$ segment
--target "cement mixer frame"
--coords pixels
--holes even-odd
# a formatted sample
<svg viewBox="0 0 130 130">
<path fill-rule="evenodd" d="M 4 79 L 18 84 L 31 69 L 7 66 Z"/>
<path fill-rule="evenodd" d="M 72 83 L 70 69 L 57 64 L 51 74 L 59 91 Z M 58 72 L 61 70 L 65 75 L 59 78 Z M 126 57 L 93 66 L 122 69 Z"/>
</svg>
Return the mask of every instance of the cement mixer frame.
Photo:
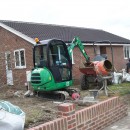
<svg viewBox="0 0 130 130">
<path fill-rule="evenodd" d="M 111 42 L 109 40 L 105 40 L 103 41 L 95 41 L 93 44 L 94 51 L 95 57 L 92 62 L 86 63 L 85 62 L 84 67 L 80 68 L 79 69 L 82 74 L 81 77 L 80 81 L 81 85 L 81 89 L 84 90 L 89 89 L 91 85 L 96 85 L 97 90 L 98 88 L 102 88 L 103 84 L 104 77 L 109 76 L 113 73 L 111 73 L 114 69 L 113 52 L 113 50 Z M 108 59 L 107 61 L 107 57 L 102 57 L 104 56 L 98 55 L 96 53 L 95 44 L 99 44 L 100 43 L 109 43 L 111 48 L 112 64 Z M 112 83 L 112 79 L 108 78 L 107 80 L 108 84 L 111 84 Z"/>
</svg>

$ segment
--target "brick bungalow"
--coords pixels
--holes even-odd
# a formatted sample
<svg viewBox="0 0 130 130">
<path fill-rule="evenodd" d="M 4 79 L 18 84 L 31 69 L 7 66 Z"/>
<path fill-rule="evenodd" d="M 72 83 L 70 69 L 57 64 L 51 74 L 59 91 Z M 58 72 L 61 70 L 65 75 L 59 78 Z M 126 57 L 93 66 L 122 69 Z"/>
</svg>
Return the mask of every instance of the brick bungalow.
<svg viewBox="0 0 130 130">
<path fill-rule="evenodd" d="M 38 37 L 41 40 L 46 39 L 57 38 L 62 40 L 66 43 L 71 43 L 71 42 L 74 37 L 74 36 L 78 36 L 81 40 L 85 47 L 85 50 L 92 60 L 95 56 L 94 52 L 93 43 L 96 41 L 100 41 L 105 40 L 101 43 L 96 43 L 95 45 L 95 49 L 97 54 L 105 55 L 110 61 L 112 60 L 110 43 L 109 42 L 105 42 L 106 40 L 110 41 L 113 47 L 113 54 L 114 66 L 117 70 L 121 70 L 121 69 L 126 67 L 126 63 L 129 56 L 130 58 L 130 40 L 124 38 L 110 33 L 105 31 L 96 29 L 84 28 L 65 26 L 52 25 L 48 24 L 36 23 L 24 22 L 10 21 L 6 21 L 0 20 L 0 86 L 9 85 L 14 85 L 14 86 L 19 88 L 23 87 L 25 82 L 27 82 L 27 81 L 29 77 L 29 73 L 33 67 L 33 53 L 32 49 L 35 43 L 34 38 Z M 73 51 L 73 78 L 75 82 L 80 80 L 79 79 L 81 74 L 78 69 L 80 64 L 81 65 L 83 61 L 84 63 L 84 58 L 81 54 L 78 48 L 76 47 Z"/>
</svg>

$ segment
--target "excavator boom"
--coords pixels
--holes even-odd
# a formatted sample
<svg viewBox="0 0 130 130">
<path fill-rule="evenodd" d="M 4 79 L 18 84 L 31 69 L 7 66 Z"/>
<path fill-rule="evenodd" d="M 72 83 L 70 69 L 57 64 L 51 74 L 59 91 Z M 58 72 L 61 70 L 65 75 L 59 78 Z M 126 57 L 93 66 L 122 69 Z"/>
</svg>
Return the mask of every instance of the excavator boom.
<svg viewBox="0 0 130 130">
<path fill-rule="evenodd" d="M 72 52 L 74 48 L 74 47 L 78 46 L 78 47 L 86 60 L 86 62 L 89 62 L 90 59 L 85 50 L 83 45 L 81 41 L 78 37 L 74 37 L 74 38 L 71 43 L 69 47 L 68 46 L 68 51 L 71 58 L 72 60 Z"/>
</svg>

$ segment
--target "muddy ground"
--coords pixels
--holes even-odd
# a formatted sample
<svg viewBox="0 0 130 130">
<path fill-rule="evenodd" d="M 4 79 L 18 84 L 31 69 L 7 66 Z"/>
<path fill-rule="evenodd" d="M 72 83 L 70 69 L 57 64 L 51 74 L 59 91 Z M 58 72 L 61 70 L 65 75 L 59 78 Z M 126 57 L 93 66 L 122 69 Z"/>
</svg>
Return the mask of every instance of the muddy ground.
<svg viewBox="0 0 130 130">
<path fill-rule="evenodd" d="M 24 94 L 27 91 L 20 90 L 16 91 L 12 91 L 12 89 L 6 89 L 1 88 L 0 91 L 0 100 L 5 100 L 10 102 L 15 105 L 19 106 L 26 114 L 25 129 L 44 123 L 48 121 L 50 121 L 57 118 L 58 117 L 57 112 L 57 107 L 59 104 L 60 103 L 51 99 L 45 99 L 35 96 L 25 97 Z M 76 104 L 76 109 L 78 110 L 93 104 L 85 105 L 79 104 L 72 100 L 68 100 L 63 102 L 72 102 Z M 89 95 L 89 93 L 86 89 L 86 91 L 80 91 L 81 96 L 81 100 L 84 97 Z M 123 99 L 125 103 L 129 104 L 130 107 L 130 95 L 126 96 L 124 96 L 126 97 L 121 99 Z M 104 100 L 110 97 L 104 96 L 100 96 L 99 101 Z M 14 95 L 14 92 L 19 92 L 15 94 L 17 95 Z"/>
</svg>

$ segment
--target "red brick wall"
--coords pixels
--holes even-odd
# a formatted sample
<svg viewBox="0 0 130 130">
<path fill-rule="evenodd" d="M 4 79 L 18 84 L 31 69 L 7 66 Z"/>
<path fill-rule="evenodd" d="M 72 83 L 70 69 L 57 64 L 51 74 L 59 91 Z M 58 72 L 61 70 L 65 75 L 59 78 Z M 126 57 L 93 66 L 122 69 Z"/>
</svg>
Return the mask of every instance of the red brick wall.
<svg viewBox="0 0 130 130">
<path fill-rule="evenodd" d="M 65 103 L 58 106 L 59 113 L 58 113 L 61 118 L 59 118 L 53 121 L 48 122 L 44 124 L 39 125 L 39 126 L 28 129 L 29 130 L 101 130 L 106 127 L 115 122 L 128 115 L 127 108 L 123 103 L 121 103 L 118 97 L 114 97 L 109 99 L 91 106 L 89 107 L 87 107 L 78 111 L 75 111 L 75 105 L 71 103 Z"/>
<path fill-rule="evenodd" d="M 25 81 L 26 83 L 26 71 L 31 70 L 33 66 L 32 49 L 32 45 L 33 44 L 29 43 L 23 39 L 6 30 L 2 28 L 0 28 L 0 52 L 2 56 L 1 63 L 3 64 L 0 64 L 0 70 L 2 75 L 3 75 L 4 79 L 3 81 L 0 76 L 0 80 L 2 80 L 5 84 L 7 81 L 6 77 L 5 62 L 5 52 L 10 51 L 11 53 L 12 70 L 13 72 L 14 86 L 18 88 L 23 88 L 24 86 Z M 14 50 L 18 50 L 16 49 L 25 49 L 26 64 L 26 68 L 22 69 L 16 69 L 15 67 L 14 54 Z"/>
<path fill-rule="evenodd" d="M 123 46 L 113 46 L 113 53 L 114 65 L 115 67 L 118 71 L 124 68 L 126 68 L 126 63 L 129 62 L 125 59 L 124 58 Z M 112 61 L 111 58 L 111 50 L 108 46 L 107 49 L 107 53 L 110 60 Z"/>
</svg>

